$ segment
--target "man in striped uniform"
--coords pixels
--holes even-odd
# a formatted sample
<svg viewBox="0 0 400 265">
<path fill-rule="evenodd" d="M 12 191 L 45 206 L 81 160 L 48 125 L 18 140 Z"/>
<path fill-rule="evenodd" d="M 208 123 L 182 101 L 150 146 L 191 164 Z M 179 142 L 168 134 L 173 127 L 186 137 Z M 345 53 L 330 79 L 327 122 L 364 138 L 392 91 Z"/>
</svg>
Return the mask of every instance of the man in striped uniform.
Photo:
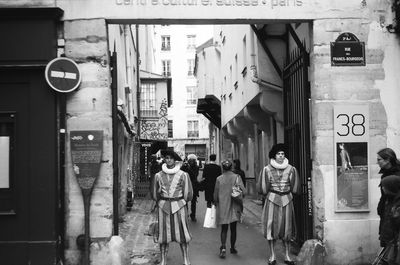
<svg viewBox="0 0 400 265">
<path fill-rule="evenodd" d="M 276 259 L 274 249 L 274 242 L 278 239 L 283 239 L 285 246 L 285 264 L 292 265 L 296 264 L 290 259 L 289 252 L 290 240 L 295 237 L 295 219 L 293 203 L 293 194 L 299 193 L 301 188 L 300 181 L 296 168 L 290 165 L 288 159 L 285 158 L 286 148 L 284 144 L 275 144 L 269 154 L 270 162 L 267 166 L 263 168 L 258 181 L 258 192 L 266 196 L 262 215 L 263 231 L 264 236 L 268 241 L 271 255 L 268 262 L 269 265 L 276 265 Z"/>
<path fill-rule="evenodd" d="M 174 152 L 169 150 L 165 150 L 160 152 L 165 157 L 165 162 L 162 166 L 162 170 L 155 175 L 155 179 L 152 188 L 152 198 L 157 202 L 158 210 L 158 226 L 159 230 L 158 241 L 160 245 L 161 259 L 161 265 L 166 265 L 167 260 L 168 246 L 170 242 L 174 241 L 180 244 L 184 261 L 184 265 L 190 265 L 188 253 L 188 244 L 191 239 L 191 235 L 188 228 L 188 217 L 187 202 L 192 200 L 193 195 L 193 191 L 191 182 L 188 174 L 180 170 L 181 163 L 176 161 L 182 161 L 180 157 Z"/>
</svg>

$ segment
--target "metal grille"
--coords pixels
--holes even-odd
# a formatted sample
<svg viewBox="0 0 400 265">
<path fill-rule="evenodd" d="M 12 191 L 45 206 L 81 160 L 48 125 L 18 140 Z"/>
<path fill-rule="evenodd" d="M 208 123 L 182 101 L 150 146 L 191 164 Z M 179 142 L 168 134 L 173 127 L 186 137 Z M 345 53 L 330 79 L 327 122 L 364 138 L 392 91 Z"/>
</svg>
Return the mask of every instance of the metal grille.
<svg viewBox="0 0 400 265">
<path fill-rule="evenodd" d="M 313 237 L 313 223 L 311 179 L 310 138 L 309 108 L 310 88 L 308 77 L 309 55 L 305 49 L 297 48 L 288 56 L 288 61 L 283 72 L 284 87 L 285 133 L 285 141 L 289 148 L 288 159 L 297 169 L 302 182 L 302 192 L 300 196 L 295 196 L 294 204 L 296 213 L 297 241 L 301 243 Z"/>
<path fill-rule="evenodd" d="M 133 175 L 134 197 L 137 198 L 145 198 L 149 196 L 150 184 L 150 182 L 147 175 L 143 174 L 142 173 L 141 167 L 147 167 L 147 165 L 141 165 L 142 162 L 143 164 L 143 159 L 140 158 L 143 157 L 143 148 L 141 148 L 141 144 L 139 143 L 135 143 L 134 145 L 133 158 Z"/>
</svg>

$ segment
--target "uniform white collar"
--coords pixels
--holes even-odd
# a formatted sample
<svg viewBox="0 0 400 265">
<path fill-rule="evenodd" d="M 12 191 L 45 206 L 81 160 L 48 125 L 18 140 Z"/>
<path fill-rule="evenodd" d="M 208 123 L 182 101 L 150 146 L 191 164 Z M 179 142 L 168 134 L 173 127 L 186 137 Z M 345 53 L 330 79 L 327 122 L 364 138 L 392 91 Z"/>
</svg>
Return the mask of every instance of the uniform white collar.
<svg viewBox="0 0 400 265">
<path fill-rule="evenodd" d="M 275 159 L 270 159 L 270 162 L 271 166 L 277 169 L 286 169 L 289 164 L 289 162 L 287 158 L 285 158 L 282 164 L 277 163 Z"/>
<path fill-rule="evenodd" d="M 176 163 L 174 167 L 170 169 L 170 168 L 167 167 L 166 163 L 165 163 L 163 164 L 162 165 L 162 171 L 167 174 L 173 174 L 177 173 L 180 169 L 181 166 L 180 163 Z"/>
</svg>

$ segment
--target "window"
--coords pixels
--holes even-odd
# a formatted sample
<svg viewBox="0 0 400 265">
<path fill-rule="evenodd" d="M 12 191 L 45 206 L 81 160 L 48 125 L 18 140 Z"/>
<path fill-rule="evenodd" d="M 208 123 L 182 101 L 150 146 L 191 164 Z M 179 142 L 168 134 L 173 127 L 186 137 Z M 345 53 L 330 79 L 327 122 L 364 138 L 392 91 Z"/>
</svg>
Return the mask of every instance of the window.
<svg viewBox="0 0 400 265">
<path fill-rule="evenodd" d="M 169 51 L 171 50 L 170 41 L 170 36 L 161 36 L 161 50 L 164 51 Z"/>
<path fill-rule="evenodd" d="M 197 102 L 197 88 L 194 86 L 190 86 L 188 87 L 187 88 L 187 105 L 195 105 Z"/>
<path fill-rule="evenodd" d="M 13 184 L 15 177 L 15 166 L 14 157 L 16 128 L 15 119 L 15 113 L 11 112 L 6 113 L 1 111 L 0 116 L 0 212 L 5 212 L 11 214 L 15 214 L 15 203 L 14 192 L 15 188 Z"/>
<path fill-rule="evenodd" d="M 195 60 L 193 59 L 189 59 L 187 60 L 188 64 L 188 76 L 193 76 L 194 72 L 194 70 Z"/>
<path fill-rule="evenodd" d="M 156 84 L 154 83 L 143 83 L 141 84 L 140 105 L 140 113 L 141 117 L 156 117 L 158 116 L 158 112 L 156 106 L 156 95 L 155 97 Z"/>
<path fill-rule="evenodd" d="M 238 87 L 238 57 L 236 53 L 235 57 L 234 72 L 234 88 L 237 89 Z"/>
<path fill-rule="evenodd" d="M 188 134 L 187 134 L 189 138 L 199 137 L 199 122 L 195 120 L 192 120 L 187 122 Z"/>
<path fill-rule="evenodd" d="M 196 47 L 196 35 L 187 35 L 187 48 L 188 50 L 195 49 Z"/>
<path fill-rule="evenodd" d="M 162 63 L 162 72 L 164 76 L 169 77 L 171 76 L 171 61 L 169 60 L 163 60 Z"/>
<path fill-rule="evenodd" d="M 168 120 L 168 138 L 173 138 L 173 120 Z"/>
<path fill-rule="evenodd" d="M 242 54 L 242 60 L 243 66 L 242 75 L 245 76 L 247 71 L 247 49 L 246 36 L 244 36 L 243 40 L 243 44 L 242 49 L 243 47 Z"/>
</svg>

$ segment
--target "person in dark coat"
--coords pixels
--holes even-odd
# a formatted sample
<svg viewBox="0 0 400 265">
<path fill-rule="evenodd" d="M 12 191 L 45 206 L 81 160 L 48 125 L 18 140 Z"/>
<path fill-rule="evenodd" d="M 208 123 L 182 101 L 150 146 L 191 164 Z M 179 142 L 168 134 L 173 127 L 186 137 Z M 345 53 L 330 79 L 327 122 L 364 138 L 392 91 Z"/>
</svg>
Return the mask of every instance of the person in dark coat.
<svg viewBox="0 0 400 265">
<path fill-rule="evenodd" d="M 399 265 L 400 260 L 400 256 L 397 251 L 388 251 L 392 248 L 398 248 L 398 244 L 400 227 L 400 177 L 395 175 L 389 175 L 382 179 L 380 185 L 383 193 L 386 197 L 385 205 L 383 215 L 381 232 L 380 236 L 380 240 L 384 242 L 385 246 L 383 260 L 389 265 Z"/>
<path fill-rule="evenodd" d="M 210 162 L 204 166 L 203 173 L 203 178 L 205 195 L 205 199 L 207 203 L 207 207 L 210 208 L 214 200 L 214 193 L 215 185 L 217 177 L 221 175 L 221 167 L 215 163 L 216 158 L 216 154 L 211 154 L 209 157 Z"/>
<path fill-rule="evenodd" d="M 234 161 L 233 159 L 233 169 L 232 171 L 240 176 L 244 185 L 245 188 L 246 186 L 246 180 L 244 171 L 241 168 L 241 164 L 239 159 L 235 159 Z"/>
<path fill-rule="evenodd" d="M 197 156 L 193 154 L 189 154 L 187 158 L 188 159 L 186 163 L 185 162 L 181 169 L 189 174 L 190 179 L 192 183 L 193 193 L 193 197 L 191 201 L 191 210 L 190 217 L 193 222 L 197 222 L 196 215 L 196 211 L 197 197 L 199 197 L 199 181 L 198 183 L 199 168 L 197 164 Z"/>
<path fill-rule="evenodd" d="M 390 148 L 384 148 L 377 153 L 377 164 L 379 165 L 380 169 L 379 173 L 381 174 L 381 182 L 385 178 L 390 175 L 395 175 L 400 177 L 400 162 L 397 157 L 394 151 Z M 377 208 L 377 212 L 380 217 L 379 230 L 379 236 L 381 247 L 385 247 L 388 241 L 383 237 L 382 232 L 384 223 L 386 223 L 385 216 L 385 209 L 388 198 L 387 194 L 384 193 L 381 185 L 381 197 Z"/>
</svg>

